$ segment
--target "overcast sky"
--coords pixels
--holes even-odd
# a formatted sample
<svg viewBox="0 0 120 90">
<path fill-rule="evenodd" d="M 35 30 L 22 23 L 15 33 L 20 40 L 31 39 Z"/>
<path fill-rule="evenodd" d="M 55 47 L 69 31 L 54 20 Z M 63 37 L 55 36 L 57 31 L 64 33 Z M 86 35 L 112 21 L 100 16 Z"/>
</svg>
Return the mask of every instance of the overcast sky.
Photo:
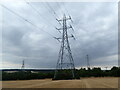
<svg viewBox="0 0 120 90">
<path fill-rule="evenodd" d="M 85 67 L 87 64 L 86 57 L 87 53 L 89 55 L 90 63 L 91 66 L 100 66 L 104 67 L 109 66 L 117 66 L 118 62 L 118 9 L 118 5 L 116 1 L 116 3 L 110 2 L 112 3 L 104 2 L 78 2 L 80 3 L 66 2 L 58 3 L 54 2 L 48 3 L 44 2 L 30 2 L 30 4 L 28 4 L 24 1 L 25 2 L 14 3 L 16 2 L 3 3 L 4 5 L 5 6 L 19 15 L 33 23 L 34 25 L 32 25 L 13 13 L 8 10 L 4 8 L 2 8 L 2 19 L 0 19 L 0 23 L 2 23 L 2 52 L 0 55 L 1 58 L 2 56 L 2 67 L 0 64 L 0 68 L 21 68 L 22 62 L 22 60 L 25 60 L 25 67 L 28 68 L 55 68 L 57 62 L 59 49 L 60 49 L 60 42 L 59 42 L 53 38 L 53 36 L 58 37 L 62 36 L 61 35 L 55 28 L 56 27 L 61 27 L 57 21 L 56 22 L 56 18 L 60 19 L 63 18 L 63 12 L 64 14 L 65 12 L 66 16 L 71 16 L 73 20 L 72 26 L 74 27 L 74 31 L 70 30 L 68 30 L 69 34 L 69 36 L 72 32 L 76 38 L 76 40 L 72 39 L 73 38 L 69 39 L 70 44 L 74 60 L 75 66 L 78 67 Z M 35 24 L 39 29 L 34 26 Z M 57 15 L 54 14 L 54 10 L 55 12 Z M 37 10 L 38 12 L 35 11 Z"/>
</svg>

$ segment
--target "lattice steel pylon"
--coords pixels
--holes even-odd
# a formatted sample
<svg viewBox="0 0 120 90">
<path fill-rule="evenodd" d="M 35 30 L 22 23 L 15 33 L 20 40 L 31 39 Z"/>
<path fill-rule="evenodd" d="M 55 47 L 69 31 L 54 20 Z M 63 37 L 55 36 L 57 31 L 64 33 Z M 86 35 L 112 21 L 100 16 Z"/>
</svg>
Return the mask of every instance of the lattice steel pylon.
<svg viewBox="0 0 120 90">
<path fill-rule="evenodd" d="M 60 20 L 56 19 L 60 24 L 61 22 L 62 28 L 56 28 L 61 34 L 62 32 L 62 37 L 57 38 L 55 36 L 55 40 L 56 39 L 60 42 L 61 42 L 61 46 L 60 49 L 57 63 L 55 72 L 54 77 L 54 79 L 57 79 L 58 72 L 62 70 L 69 70 L 71 74 L 72 78 L 75 78 L 75 69 L 74 62 L 70 46 L 69 41 L 68 37 L 69 38 L 74 38 L 75 40 L 75 38 L 72 33 L 69 37 L 68 34 L 68 29 L 72 28 L 70 29 L 74 30 L 73 29 L 71 25 L 67 26 L 67 20 L 71 20 L 72 21 L 70 16 L 69 15 L 68 19 L 64 13 L 63 19 Z M 61 79 L 63 79 L 62 77 Z"/>
<path fill-rule="evenodd" d="M 87 59 L 87 69 L 91 68 L 90 67 L 89 59 L 89 55 L 86 55 Z"/>
<path fill-rule="evenodd" d="M 21 69 L 24 70 L 25 66 L 24 61 L 23 59 Z"/>
</svg>

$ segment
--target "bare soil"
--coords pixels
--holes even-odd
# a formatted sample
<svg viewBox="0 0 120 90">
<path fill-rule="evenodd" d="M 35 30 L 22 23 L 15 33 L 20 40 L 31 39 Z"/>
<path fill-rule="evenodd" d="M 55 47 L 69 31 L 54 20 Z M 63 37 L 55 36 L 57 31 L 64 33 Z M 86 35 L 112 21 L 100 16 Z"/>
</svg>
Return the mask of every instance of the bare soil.
<svg viewBox="0 0 120 90">
<path fill-rule="evenodd" d="M 82 78 L 79 80 L 55 80 L 53 81 L 50 79 L 34 80 L 24 80 L 8 81 L 2 81 L 2 87 L 5 88 L 118 88 L 118 78 L 112 77 L 102 77 L 96 78 L 92 77 L 94 78 Z"/>
</svg>

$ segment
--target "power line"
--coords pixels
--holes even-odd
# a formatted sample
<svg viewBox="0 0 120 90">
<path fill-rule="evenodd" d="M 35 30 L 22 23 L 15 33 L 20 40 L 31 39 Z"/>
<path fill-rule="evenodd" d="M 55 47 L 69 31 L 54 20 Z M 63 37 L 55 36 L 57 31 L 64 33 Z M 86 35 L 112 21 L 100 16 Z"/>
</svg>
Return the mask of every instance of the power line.
<svg viewBox="0 0 120 90">
<path fill-rule="evenodd" d="M 64 3 L 63 4 L 63 5 L 69 16 L 70 16 L 70 15 Z"/>
<path fill-rule="evenodd" d="M 51 36 L 54 37 L 53 35 L 47 32 L 34 24 L 27 19 L 21 16 L 15 12 L 5 6 L 1 4 L 1 6 L 11 12 L 25 21 L 29 23 L 38 29 L 45 32 Z"/>
<path fill-rule="evenodd" d="M 60 5 L 57 1 L 56 3 L 59 7 L 60 8 L 62 7 Z M 60 10 L 63 15 L 64 13 L 64 12 L 61 8 Z"/>
<path fill-rule="evenodd" d="M 45 5 L 47 5 L 47 7 L 46 7 L 48 9 L 49 12 L 53 16 L 53 18 L 55 18 L 57 20 L 57 18 L 59 18 L 59 16 L 56 14 L 56 12 L 52 9 L 52 7 L 46 2 L 44 6 L 45 7 Z M 52 12 L 54 12 L 54 13 L 52 13 L 50 12 L 52 10 Z M 60 22 L 58 22 L 61 25 L 61 23 Z M 42 5 L 43 5 L 43 4 Z M 50 11 L 49 10 L 50 10 Z"/>
<path fill-rule="evenodd" d="M 44 16 L 42 15 L 41 14 L 31 3 L 30 3 L 26 1 L 28 0 L 24 0 L 26 4 L 30 6 L 33 10 L 37 12 L 40 17 Z M 55 27 L 52 23 L 50 24 L 49 19 L 48 21 L 45 17 L 41 18 L 44 20 L 45 18 L 47 22 L 49 22 L 48 24 L 51 26 L 51 24 L 54 28 Z M 50 7 L 54 12 L 56 15 L 57 15 L 54 10 Z M 55 17 L 55 20 L 56 18 L 53 14 L 53 17 Z M 49 4 L 49 6 L 50 6 L 50 5 Z M 60 24 L 60 23 L 59 22 L 59 24 Z"/>
<path fill-rule="evenodd" d="M 52 10 L 54 15 L 52 15 L 56 17 L 54 18 L 59 18 L 59 17 L 56 13 L 54 9 L 50 6 L 48 2 L 46 2 L 47 6 Z"/>
<path fill-rule="evenodd" d="M 33 5 L 28 2 L 26 1 L 28 0 L 24 0 L 26 4 L 30 6 L 33 10 L 37 12 L 40 17 L 43 17 L 42 19 L 44 20 L 45 18 L 48 23 L 49 21 L 48 25 L 49 23 L 50 27 L 52 25 L 54 27 L 55 27 L 51 22 L 50 24 L 49 20 L 46 19 L 46 17 L 44 17 L 43 16 Z M 53 17 L 54 17 L 54 16 L 53 15 Z M 55 16 L 55 18 L 56 18 L 56 17 Z"/>
<path fill-rule="evenodd" d="M 56 18 L 56 16 L 53 13 L 50 12 L 52 10 L 47 6 L 46 2 L 44 2 L 44 4 L 42 4 L 48 11 L 52 15 L 53 18 Z M 46 5 L 46 6 L 45 6 Z M 47 6 L 47 7 L 46 6 Z"/>
<path fill-rule="evenodd" d="M 42 19 L 44 20 L 45 18 L 48 23 L 49 20 L 46 19 L 47 18 L 42 16 L 44 15 L 40 15 L 42 14 L 34 7 L 33 6 L 33 5 L 28 2 L 25 0 L 24 0 L 26 4 L 30 6 L 33 10 L 37 12 L 40 17 L 43 17 Z M 51 24 L 54 26 L 52 23 Z M 49 24 L 50 26 L 50 23 Z"/>
</svg>

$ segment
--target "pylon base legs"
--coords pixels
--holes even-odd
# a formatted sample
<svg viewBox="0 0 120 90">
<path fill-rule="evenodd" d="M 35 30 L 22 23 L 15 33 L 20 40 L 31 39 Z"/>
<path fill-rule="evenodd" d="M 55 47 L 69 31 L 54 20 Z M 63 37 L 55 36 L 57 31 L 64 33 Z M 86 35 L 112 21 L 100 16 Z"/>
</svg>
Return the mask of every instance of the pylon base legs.
<svg viewBox="0 0 120 90">
<path fill-rule="evenodd" d="M 80 79 L 79 75 L 78 78 L 76 76 L 76 75 L 73 77 L 72 71 L 68 69 L 63 69 L 65 70 L 57 70 L 56 72 L 56 76 L 51 80 L 70 80 L 75 79 Z"/>
</svg>

